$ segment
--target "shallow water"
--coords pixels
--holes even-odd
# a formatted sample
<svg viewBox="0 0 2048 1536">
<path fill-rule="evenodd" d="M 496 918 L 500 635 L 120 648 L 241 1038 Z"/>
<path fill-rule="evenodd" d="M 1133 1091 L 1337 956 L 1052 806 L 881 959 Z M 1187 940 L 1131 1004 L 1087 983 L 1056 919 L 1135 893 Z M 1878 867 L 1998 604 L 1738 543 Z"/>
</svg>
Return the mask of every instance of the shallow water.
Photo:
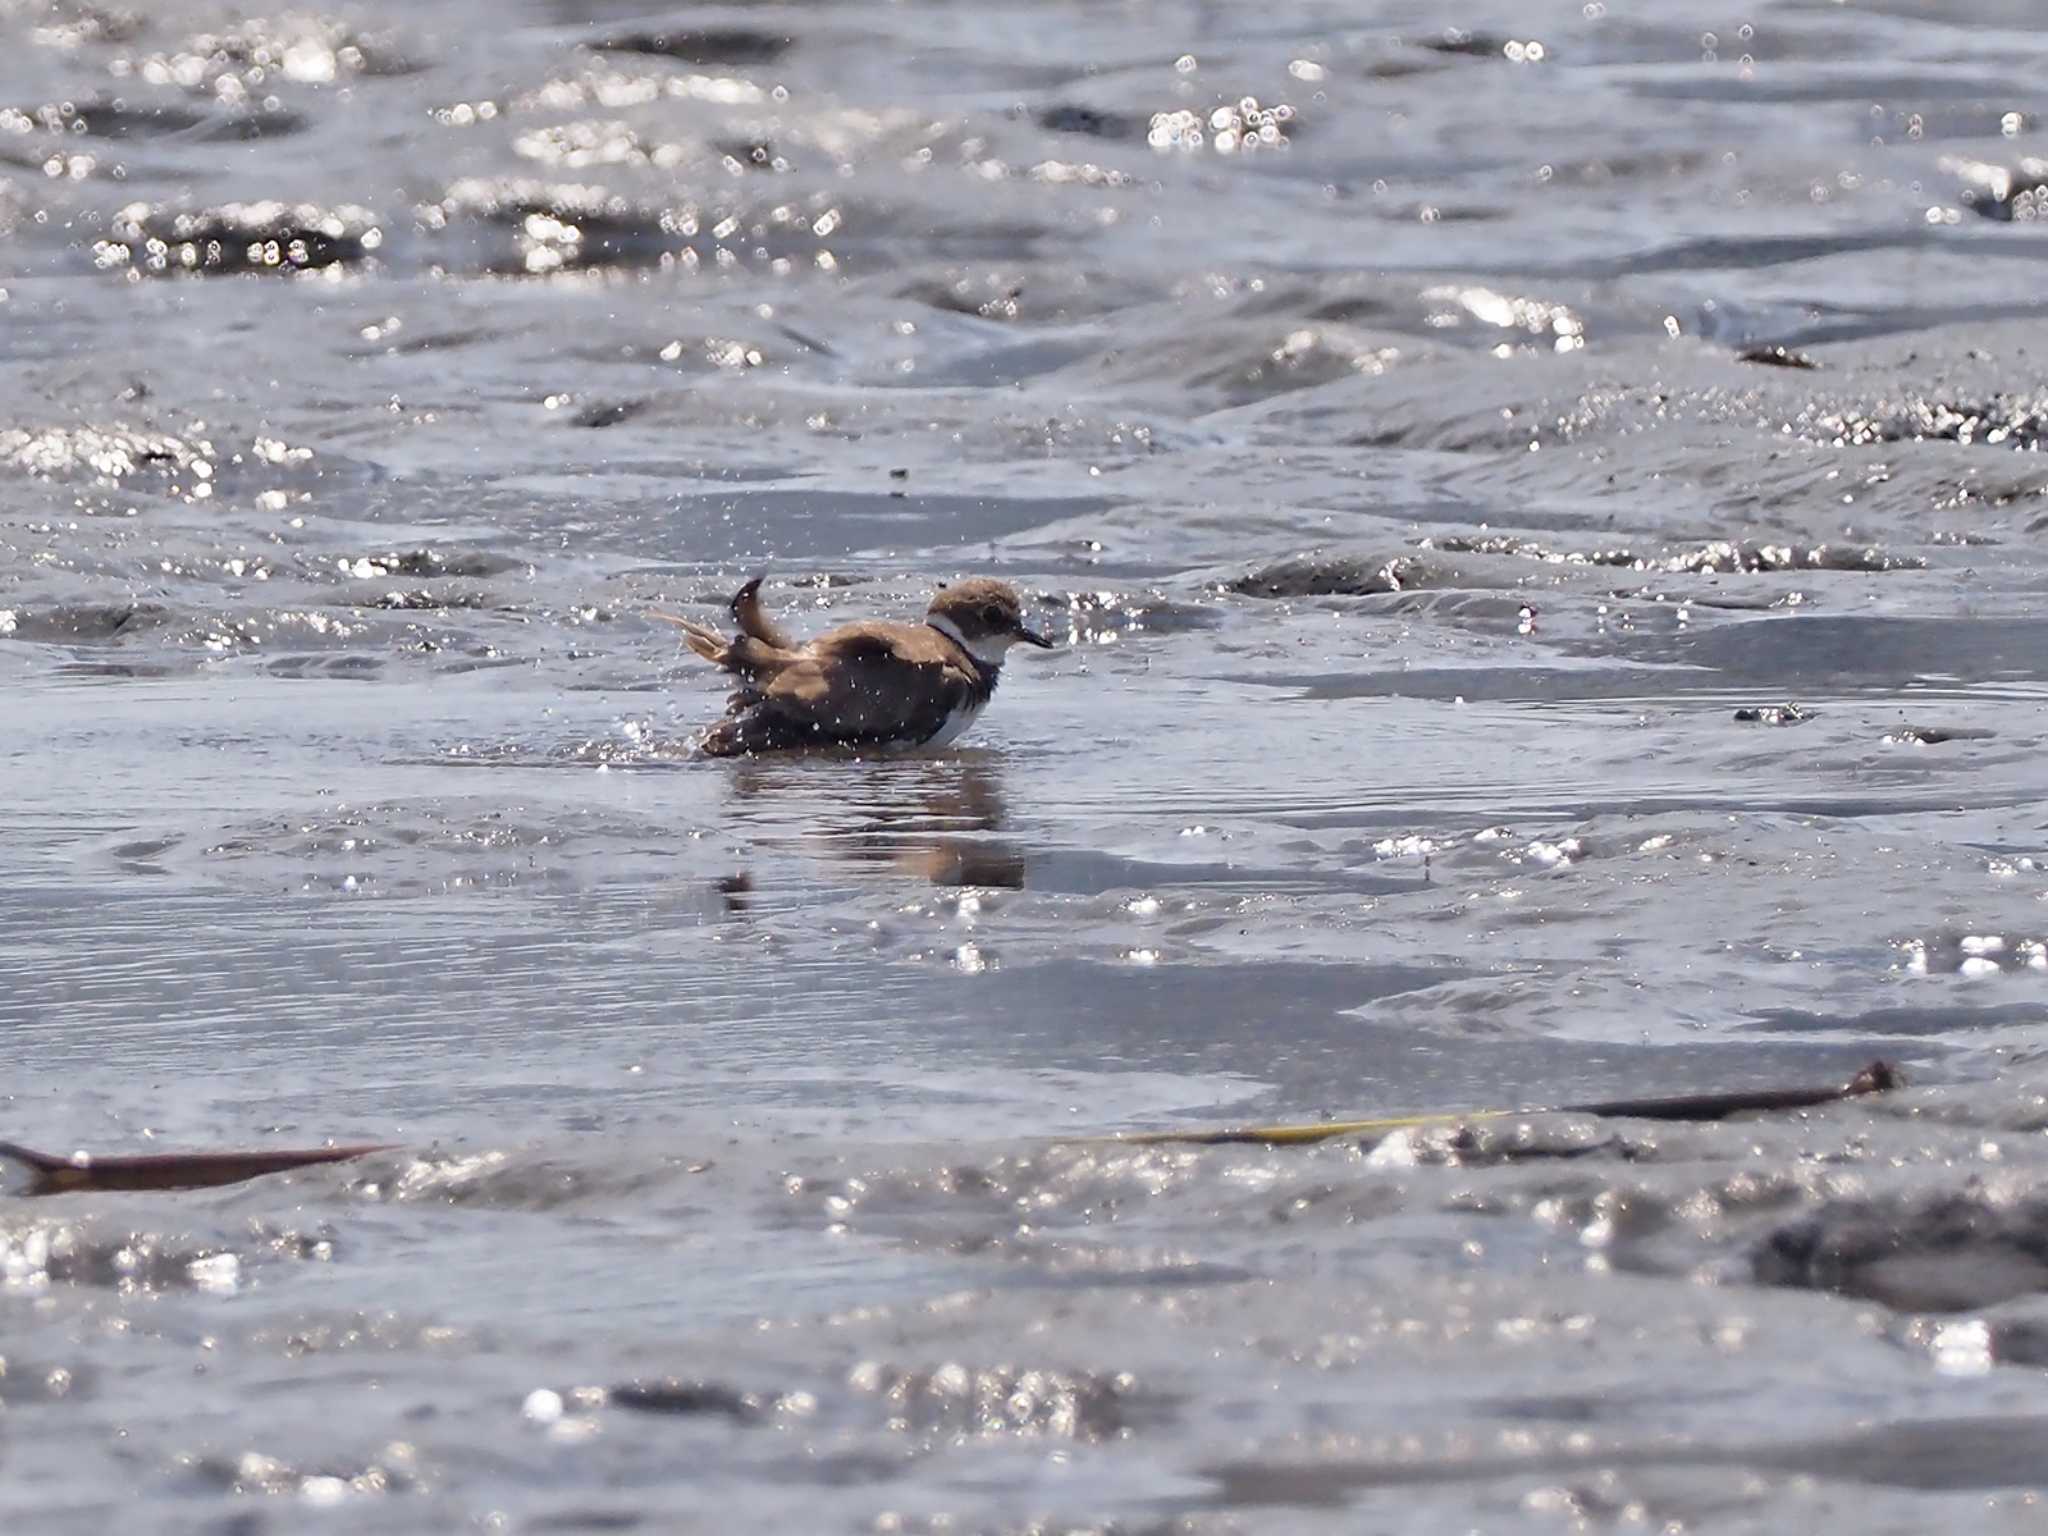
<svg viewBox="0 0 2048 1536">
<path fill-rule="evenodd" d="M 357 4 L 328 17 L 170 3 L 0 5 L 0 663 L 2 1137 L 64 1152 L 385 1141 L 406 1150 L 206 1193 L 69 1197 L 0 1207 L 0 1512 L 36 1531 L 325 1529 L 1039 1531 L 2033 1529 L 2048 1427 L 2048 834 L 2048 592 L 2040 114 L 2048 29 L 2020 2 L 1209 6 Z M 646 609 L 702 614 L 757 570 L 797 624 L 917 611 L 937 579 L 1003 573 L 1063 646 L 1019 657 L 967 744 L 932 756 L 713 763 L 690 748 L 724 692 Z M 1117 1146 L 1107 1132 L 1842 1081 L 1877 1056 L 1906 1067 L 1908 1090 L 1798 1115 L 1690 1127 L 1539 1113 L 1289 1149 Z"/>
</svg>

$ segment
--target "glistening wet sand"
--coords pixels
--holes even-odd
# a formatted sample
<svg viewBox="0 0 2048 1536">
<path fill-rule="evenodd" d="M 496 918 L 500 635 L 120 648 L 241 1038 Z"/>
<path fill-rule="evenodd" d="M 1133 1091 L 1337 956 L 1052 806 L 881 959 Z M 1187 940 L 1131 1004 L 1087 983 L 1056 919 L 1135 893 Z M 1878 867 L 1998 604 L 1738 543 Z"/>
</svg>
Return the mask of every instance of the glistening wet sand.
<svg viewBox="0 0 2048 1536">
<path fill-rule="evenodd" d="M 1703 10 L 1694 4 L 1061 8 L 755 4 L 689 15 L 596 4 L 358 6 L 327 20 L 180 0 L 127 12 L 59 3 L 0 10 L 0 794 L 0 1137 L 66 1153 L 392 1141 L 407 1150 L 221 1189 L 0 1205 L 0 1515 L 35 1531 L 606 1530 L 1080 1531 L 2033 1529 L 2044 1387 L 2048 636 L 2038 116 L 2048 31 L 2014 0 Z M 709 616 L 754 571 L 797 627 L 918 612 L 937 579 L 1002 574 L 1063 648 L 1019 656 L 966 745 L 911 759 L 705 762 L 688 745 L 724 690 L 645 609 Z M 1693 1127 L 1539 1114 L 1298 1148 L 1115 1146 L 1106 1132 L 1842 1081 L 1876 1056 L 1904 1066 L 1908 1089 L 1792 1115 Z"/>
</svg>

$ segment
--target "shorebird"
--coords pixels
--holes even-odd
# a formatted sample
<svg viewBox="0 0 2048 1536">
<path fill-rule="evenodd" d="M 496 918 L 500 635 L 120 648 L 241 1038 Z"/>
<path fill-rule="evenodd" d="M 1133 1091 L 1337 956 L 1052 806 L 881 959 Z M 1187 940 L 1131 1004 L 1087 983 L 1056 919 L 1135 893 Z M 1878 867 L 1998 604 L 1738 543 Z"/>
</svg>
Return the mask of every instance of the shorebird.
<svg viewBox="0 0 2048 1536">
<path fill-rule="evenodd" d="M 665 613 L 651 615 L 680 628 L 691 651 L 742 679 L 728 701 L 726 717 L 707 729 L 700 744 L 707 755 L 726 756 L 837 744 L 887 748 L 938 747 L 952 743 L 969 727 L 994 694 L 1007 650 L 1019 642 L 1049 649 L 1054 642 L 1025 625 L 1017 592 L 1001 581 L 979 577 L 939 588 L 922 624 L 867 620 L 847 624 L 801 644 L 786 634 L 761 609 L 758 576 L 737 592 L 728 606 L 740 633 L 729 639 L 697 621 Z"/>
</svg>

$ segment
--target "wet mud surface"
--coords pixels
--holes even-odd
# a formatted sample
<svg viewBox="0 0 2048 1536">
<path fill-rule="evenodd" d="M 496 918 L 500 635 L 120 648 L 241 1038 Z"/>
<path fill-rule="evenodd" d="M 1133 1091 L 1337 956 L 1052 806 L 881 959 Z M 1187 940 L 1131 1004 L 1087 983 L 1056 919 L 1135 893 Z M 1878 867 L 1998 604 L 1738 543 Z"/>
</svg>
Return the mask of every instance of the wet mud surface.
<svg viewBox="0 0 2048 1536">
<path fill-rule="evenodd" d="M 2048 1426 L 2048 832 L 2048 472 L 2040 16 L 2011 0 L 1764 6 L 1738 17 L 1687 4 L 1214 7 L 364 5 L 314 12 L 0 5 L 0 983 L 0 1138 L 63 1153 L 394 1142 L 407 1150 L 215 1190 L 0 1200 L 0 1515 L 36 1531 L 511 1530 L 1115 1531 L 2033 1529 Z M 648 609 L 712 618 L 751 573 L 793 628 L 918 613 L 936 580 L 1001 574 L 1060 649 L 1019 655 L 967 741 L 935 755 L 711 763 L 690 745 L 725 693 Z M 1536 1113 L 1288 1148 L 1120 1146 L 1111 1132 L 1839 1082 L 1879 1055 L 1908 1073 L 1900 1092 L 1769 1118 L 1685 1126 Z"/>
</svg>

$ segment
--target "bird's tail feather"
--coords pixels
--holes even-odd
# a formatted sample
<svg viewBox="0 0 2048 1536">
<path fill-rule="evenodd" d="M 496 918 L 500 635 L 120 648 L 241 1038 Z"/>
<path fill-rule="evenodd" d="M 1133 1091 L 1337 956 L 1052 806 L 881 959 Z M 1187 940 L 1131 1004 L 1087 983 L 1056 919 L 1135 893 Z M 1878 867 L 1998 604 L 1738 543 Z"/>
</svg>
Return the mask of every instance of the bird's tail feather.
<svg viewBox="0 0 2048 1536">
<path fill-rule="evenodd" d="M 728 641 L 714 631 L 692 619 L 656 610 L 649 610 L 649 617 L 671 624 L 681 630 L 685 641 L 691 650 L 704 659 L 718 665 L 725 666 L 729 649 Z"/>
<path fill-rule="evenodd" d="M 676 626 L 693 652 L 722 669 L 752 680 L 771 678 L 800 658 L 794 651 L 781 648 L 749 634 L 726 638 L 701 623 L 681 616 L 650 610 L 648 616 Z"/>
</svg>

